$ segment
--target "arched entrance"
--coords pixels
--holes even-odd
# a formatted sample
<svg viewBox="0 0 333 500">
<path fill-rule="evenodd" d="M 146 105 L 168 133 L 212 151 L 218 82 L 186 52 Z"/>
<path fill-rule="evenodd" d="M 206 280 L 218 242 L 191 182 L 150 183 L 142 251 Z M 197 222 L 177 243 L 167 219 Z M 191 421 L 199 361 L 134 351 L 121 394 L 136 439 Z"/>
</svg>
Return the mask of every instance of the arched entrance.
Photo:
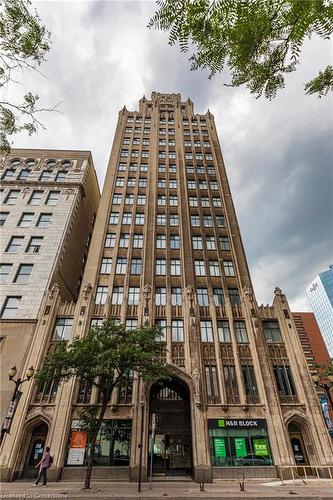
<svg viewBox="0 0 333 500">
<path fill-rule="evenodd" d="M 153 475 L 177 476 L 192 474 L 192 445 L 190 403 L 190 394 L 186 385 L 182 382 L 173 378 L 173 379 L 154 384 L 151 389 L 150 393 L 149 416 L 149 443 L 148 472 L 151 465 L 150 459 L 153 458 L 152 465 L 152 469 Z"/>
<path fill-rule="evenodd" d="M 36 476 L 36 467 L 37 463 L 41 460 L 44 450 L 48 432 L 48 428 L 47 424 L 43 422 L 35 426 L 32 431 L 29 445 L 27 451 L 22 477 L 27 478 L 32 478 Z"/>
<path fill-rule="evenodd" d="M 307 454 L 302 434 L 302 429 L 300 425 L 295 421 L 291 421 L 288 426 L 288 429 L 295 462 L 296 465 L 308 465 L 309 463 Z"/>
</svg>

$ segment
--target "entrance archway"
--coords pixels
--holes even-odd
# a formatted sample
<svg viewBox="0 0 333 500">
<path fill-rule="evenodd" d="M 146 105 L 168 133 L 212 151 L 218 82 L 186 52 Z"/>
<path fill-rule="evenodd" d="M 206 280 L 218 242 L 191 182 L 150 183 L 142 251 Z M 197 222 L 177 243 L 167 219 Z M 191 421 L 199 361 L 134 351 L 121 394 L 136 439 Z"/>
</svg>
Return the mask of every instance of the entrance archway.
<svg viewBox="0 0 333 500">
<path fill-rule="evenodd" d="M 36 476 L 36 467 L 37 463 L 41 460 L 44 450 L 48 432 L 48 425 L 43 422 L 35 426 L 32 431 L 29 445 L 27 451 L 22 477 L 27 478 L 31 478 Z"/>
<path fill-rule="evenodd" d="M 293 421 L 289 423 L 288 428 L 290 439 L 291 445 L 293 452 L 295 463 L 297 465 L 308 465 L 309 463 L 307 454 L 302 434 L 302 428 L 297 422 Z"/>
<path fill-rule="evenodd" d="M 149 445 L 148 470 L 150 470 L 151 458 L 152 456 L 152 469 L 153 475 L 177 476 L 192 474 L 192 440 L 191 425 L 190 402 L 190 394 L 188 388 L 184 383 L 174 378 L 152 385 L 150 393 L 149 416 Z"/>
</svg>

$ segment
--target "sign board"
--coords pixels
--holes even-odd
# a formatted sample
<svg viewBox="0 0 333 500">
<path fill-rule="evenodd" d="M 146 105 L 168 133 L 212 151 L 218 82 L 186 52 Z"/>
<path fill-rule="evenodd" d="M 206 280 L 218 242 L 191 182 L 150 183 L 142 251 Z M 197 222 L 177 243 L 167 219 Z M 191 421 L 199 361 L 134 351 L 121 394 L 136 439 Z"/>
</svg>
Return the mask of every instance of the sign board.
<svg viewBox="0 0 333 500">
<path fill-rule="evenodd" d="M 11 426 L 12 421 L 14 417 L 19 401 L 22 395 L 21 391 L 17 390 L 15 394 L 15 396 L 10 402 L 8 409 L 2 428 L 3 431 L 9 433 Z"/>
<path fill-rule="evenodd" d="M 330 417 L 329 412 L 328 401 L 328 397 L 326 396 L 321 396 L 320 399 L 320 403 L 322 410 L 323 415 L 328 429 L 329 431 L 333 429 L 333 423 Z"/>
<path fill-rule="evenodd" d="M 72 431 L 71 435 L 70 444 L 70 449 L 77 448 L 86 448 L 87 438 L 86 432 L 82 431 Z"/>
<path fill-rule="evenodd" d="M 234 438 L 234 439 L 236 454 L 237 457 L 243 457 L 247 455 L 245 440 L 244 438 Z"/>
<path fill-rule="evenodd" d="M 221 418 L 223 419 L 208 419 L 208 428 L 222 428 L 226 429 L 235 428 L 240 428 L 244 429 L 246 428 L 250 429 L 252 428 L 263 429 L 267 429 L 267 424 L 265 419 L 227 419 Z"/>
<path fill-rule="evenodd" d="M 269 456 L 268 444 L 267 439 L 253 439 L 253 442 L 254 454 L 258 456 Z"/>
<path fill-rule="evenodd" d="M 221 458 L 226 457 L 226 451 L 225 442 L 224 438 L 214 438 L 214 442 L 215 458 Z"/>
<path fill-rule="evenodd" d="M 70 448 L 67 459 L 67 465 L 84 465 L 85 448 Z"/>
</svg>

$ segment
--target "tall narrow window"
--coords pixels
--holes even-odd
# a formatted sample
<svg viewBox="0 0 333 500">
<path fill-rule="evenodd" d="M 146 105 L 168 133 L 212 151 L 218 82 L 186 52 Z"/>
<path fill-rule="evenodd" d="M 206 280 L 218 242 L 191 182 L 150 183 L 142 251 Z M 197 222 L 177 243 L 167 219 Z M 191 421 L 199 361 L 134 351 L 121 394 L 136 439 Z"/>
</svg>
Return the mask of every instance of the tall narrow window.
<svg viewBox="0 0 333 500">
<path fill-rule="evenodd" d="M 156 319 L 155 321 L 155 325 L 159 327 L 161 332 L 161 334 L 158 340 L 162 342 L 163 340 L 165 343 L 166 339 L 167 325 L 166 319 Z"/>
<path fill-rule="evenodd" d="M 201 340 L 204 342 L 213 342 L 213 335 L 212 322 L 207 320 L 200 321 Z"/>
<path fill-rule="evenodd" d="M 172 276 L 181 275 L 181 264 L 179 259 L 171 259 L 170 264 L 170 273 Z"/>
<path fill-rule="evenodd" d="M 133 248 L 142 248 L 143 246 L 143 235 L 141 234 L 134 234 L 133 239 Z"/>
<path fill-rule="evenodd" d="M 125 258 L 117 258 L 116 269 L 116 274 L 124 274 L 126 273 L 127 265 L 127 259 Z"/>
<path fill-rule="evenodd" d="M 177 287 L 173 287 L 171 290 L 171 295 L 172 305 L 176 305 L 181 306 L 182 304 L 182 289 Z"/>
<path fill-rule="evenodd" d="M 184 333 L 183 320 L 172 320 L 172 341 L 175 342 L 183 342 L 184 340 Z"/>
<path fill-rule="evenodd" d="M 156 235 L 156 248 L 162 248 L 162 249 L 166 248 L 166 235 Z"/>
<path fill-rule="evenodd" d="M 105 241 L 105 247 L 112 248 L 114 247 L 116 239 L 116 233 L 107 233 Z"/>
<path fill-rule="evenodd" d="M 105 304 L 107 299 L 108 289 L 108 287 L 106 286 L 98 286 L 97 288 L 95 300 L 95 304 Z"/>
<path fill-rule="evenodd" d="M 236 321 L 235 320 L 234 325 L 236 336 L 237 342 L 240 343 L 248 343 L 248 338 L 245 323 L 244 321 Z"/>
<path fill-rule="evenodd" d="M 219 340 L 221 342 L 226 342 L 230 343 L 231 341 L 230 331 L 229 327 L 229 323 L 227 320 L 217 321 Z"/>
<path fill-rule="evenodd" d="M 140 275 L 142 271 L 142 259 L 140 258 L 132 258 L 131 263 L 131 274 L 134 275 Z"/>
<path fill-rule="evenodd" d="M 233 262 L 231 261 L 225 261 L 224 259 L 223 263 L 225 276 L 235 276 L 235 272 Z"/>
<path fill-rule="evenodd" d="M 129 233 L 121 233 L 120 236 L 119 243 L 119 247 L 122 248 L 128 248 L 129 242 Z"/>
<path fill-rule="evenodd" d="M 155 293 L 155 304 L 158 305 L 166 305 L 166 288 L 164 287 L 157 287 Z"/>
<path fill-rule="evenodd" d="M 71 318 L 57 318 L 56 322 L 54 327 L 52 340 L 56 341 L 69 340 L 71 336 L 72 327 L 73 323 L 73 319 Z"/>
<path fill-rule="evenodd" d="M 180 247 L 180 237 L 179 235 L 175 235 L 171 234 L 170 237 L 170 249 L 179 249 Z"/>
<path fill-rule="evenodd" d="M 206 366 L 205 364 L 205 372 L 206 384 L 208 400 L 213 401 L 219 398 L 219 391 L 218 386 L 217 371 L 216 366 L 211 364 L 207 364 Z"/>
<path fill-rule="evenodd" d="M 224 304 L 224 296 L 223 289 L 221 288 L 213 288 L 213 297 L 215 306 L 225 305 Z"/>
<path fill-rule="evenodd" d="M 123 298 L 124 288 L 120 286 L 115 286 L 114 288 L 113 286 L 112 300 L 112 304 L 115 305 L 121 305 L 123 301 Z"/>
<path fill-rule="evenodd" d="M 267 342 L 272 343 L 281 343 L 282 341 L 281 333 L 279 328 L 279 324 L 277 320 L 272 320 L 274 321 L 263 321 L 263 325 L 264 335 Z"/>
<path fill-rule="evenodd" d="M 196 276 L 204 276 L 206 275 L 205 270 L 205 264 L 203 260 L 195 260 L 195 272 Z"/>
<path fill-rule="evenodd" d="M 209 263 L 210 276 L 220 276 L 220 269 L 218 261 L 214 261 L 212 259 Z"/>
<path fill-rule="evenodd" d="M 155 268 L 156 275 L 165 275 L 166 273 L 166 260 L 164 259 L 156 259 L 156 270 Z"/>
<path fill-rule="evenodd" d="M 128 305 L 137 305 L 139 304 L 140 294 L 140 288 L 138 287 L 129 287 L 128 300 Z"/>
<path fill-rule="evenodd" d="M 242 372 L 244 384 L 245 392 L 247 396 L 257 396 L 258 394 L 256 379 L 253 366 L 249 365 L 243 365 L 242 368 Z"/>
<path fill-rule="evenodd" d="M 115 212 L 111 212 L 110 215 L 109 220 L 109 224 L 115 225 L 118 224 L 119 220 L 119 213 Z"/>
<path fill-rule="evenodd" d="M 209 299 L 208 292 L 207 288 L 198 288 L 197 291 L 197 297 L 199 306 L 208 306 L 209 304 Z"/>
<path fill-rule="evenodd" d="M 112 258 L 107 257 L 103 257 L 101 263 L 100 273 L 103 274 L 110 274 L 111 272 L 112 262 Z"/>
</svg>

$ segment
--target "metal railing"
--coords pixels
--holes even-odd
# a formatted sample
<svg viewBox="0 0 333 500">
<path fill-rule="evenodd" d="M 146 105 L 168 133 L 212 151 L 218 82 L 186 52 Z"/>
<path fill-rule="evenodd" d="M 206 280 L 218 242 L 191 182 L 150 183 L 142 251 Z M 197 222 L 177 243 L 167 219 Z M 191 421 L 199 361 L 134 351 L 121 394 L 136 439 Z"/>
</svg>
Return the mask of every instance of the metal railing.
<svg viewBox="0 0 333 500">
<path fill-rule="evenodd" d="M 324 479 L 328 479 L 333 482 L 333 466 L 327 465 L 291 465 L 287 466 L 277 466 L 278 476 L 281 480 L 282 484 L 284 484 L 284 481 L 292 479 L 294 483 L 297 480 L 302 480 L 304 484 L 308 484 L 310 478 L 312 481 L 317 479 L 319 482 Z"/>
</svg>

